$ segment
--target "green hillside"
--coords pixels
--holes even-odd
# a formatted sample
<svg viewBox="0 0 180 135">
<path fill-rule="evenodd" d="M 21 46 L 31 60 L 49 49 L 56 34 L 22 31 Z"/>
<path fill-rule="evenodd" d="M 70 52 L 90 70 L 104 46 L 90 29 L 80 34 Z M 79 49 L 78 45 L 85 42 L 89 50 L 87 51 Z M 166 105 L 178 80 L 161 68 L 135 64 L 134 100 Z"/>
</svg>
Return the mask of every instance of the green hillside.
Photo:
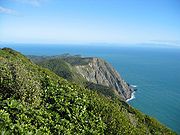
<svg viewBox="0 0 180 135">
<path fill-rule="evenodd" d="M 79 84 L 83 85 L 86 81 L 82 76 L 77 73 L 76 72 L 72 65 L 70 64 L 80 63 L 78 64 L 83 64 L 84 62 L 83 63 L 80 57 L 70 57 L 62 55 L 62 56 L 53 57 L 49 56 L 51 57 L 35 56 L 31 56 L 30 59 L 37 64 L 41 66 L 49 69 L 61 77 L 62 77 L 68 80 L 68 81 L 75 82 Z"/>
<path fill-rule="evenodd" d="M 116 135 L 128 134 L 136 135 L 153 134 L 162 135 L 176 134 L 167 128 L 154 119 L 148 116 L 143 114 L 130 106 L 125 102 L 118 99 L 112 100 L 102 95 L 90 90 L 84 88 L 74 83 L 69 82 L 47 69 L 40 67 L 32 62 L 24 56 L 11 49 L 5 48 L 0 50 L 0 130 L 1 134 L 22 134 L 26 135 L 30 134 L 34 135 L 35 134 L 41 135 L 42 134 L 75 134 L 90 135 L 105 134 L 109 135 L 111 134 Z"/>
<path fill-rule="evenodd" d="M 80 55 L 72 56 L 68 54 L 63 54 L 65 55 L 53 56 L 28 56 L 33 62 L 42 67 L 47 68 L 55 73 L 59 76 L 71 82 L 74 82 L 88 89 L 95 90 L 95 91 L 104 95 L 110 98 L 115 99 L 113 98 L 118 98 L 122 99 L 121 97 L 113 88 L 105 86 L 100 84 L 96 84 L 88 81 L 79 74 L 77 73 L 76 68 L 73 67 L 76 65 L 84 65 L 88 64 L 91 58 L 82 58 Z"/>
</svg>

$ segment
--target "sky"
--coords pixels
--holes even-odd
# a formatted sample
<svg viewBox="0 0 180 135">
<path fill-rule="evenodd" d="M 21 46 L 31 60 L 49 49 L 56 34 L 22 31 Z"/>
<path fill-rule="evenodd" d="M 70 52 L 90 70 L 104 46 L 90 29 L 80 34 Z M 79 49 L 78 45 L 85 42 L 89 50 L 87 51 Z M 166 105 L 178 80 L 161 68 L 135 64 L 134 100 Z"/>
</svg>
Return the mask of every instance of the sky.
<svg viewBox="0 0 180 135">
<path fill-rule="evenodd" d="M 143 43 L 156 42 L 172 44 L 180 44 L 180 0 L 0 0 L 0 42 L 25 43 Z"/>
</svg>

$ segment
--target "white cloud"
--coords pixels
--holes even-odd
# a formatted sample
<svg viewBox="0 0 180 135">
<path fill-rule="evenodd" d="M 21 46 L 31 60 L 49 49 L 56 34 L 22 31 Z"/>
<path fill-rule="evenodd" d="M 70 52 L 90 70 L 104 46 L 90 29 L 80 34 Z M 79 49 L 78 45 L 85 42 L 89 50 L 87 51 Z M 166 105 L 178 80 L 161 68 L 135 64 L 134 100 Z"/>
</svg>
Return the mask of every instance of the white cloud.
<svg viewBox="0 0 180 135">
<path fill-rule="evenodd" d="M 14 15 L 18 13 L 15 11 L 15 10 L 7 8 L 0 6 L 0 13 L 7 14 L 9 14 Z"/>
</svg>

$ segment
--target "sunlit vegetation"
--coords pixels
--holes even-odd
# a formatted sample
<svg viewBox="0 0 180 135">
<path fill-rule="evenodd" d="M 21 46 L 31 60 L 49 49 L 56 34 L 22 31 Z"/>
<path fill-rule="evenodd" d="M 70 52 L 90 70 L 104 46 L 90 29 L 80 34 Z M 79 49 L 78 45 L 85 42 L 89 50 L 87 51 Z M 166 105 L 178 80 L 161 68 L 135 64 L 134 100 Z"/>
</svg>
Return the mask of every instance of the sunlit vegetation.
<svg viewBox="0 0 180 135">
<path fill-rule="evenodd" d="M 68 54 L 63 54 L 65 55 L 53 56 L 29 56 L 30 59 L 38 65 L 42 67 L 47 68 L 55 73 L 59 76 L 64 78 L 71 82 L 74 82 L 88 89 L 90 89 L 102 94 L 110 98 L 121 98 L 121 97 L 117 92 L 116 90 L 110 87 L 105 86 L 100 84 L 97 84 L 90 82 L 83 77 L 78 73 L 76 68 L 73 66 L 80 65 L 88 65 L 92 58 L 90 57 L 86 57 L 84 58 L 78 55 L 72 56 Z"/>
<path fill-rule="evenodd" d="M 13 50 L 6 48 L 0 50 L 0 130 L 1 134 L 22 134 L 26 135 L 30 134 L 34 135 L 35 134 L 76 134 L 89 135 L 108 134 L 106 135 L 115 134 L 135 134 L 139 135 L 150 134 L 175 134 L 174 132 L 162 125 L 154 119 L 148 116 L 143 114 L 130 106 L 125 102 L 115 98 L 111 99 L 101 94 L 99 94 L 95 91 L 89 90 L 79 86 L 79 85 L 65 80 L 49 70 L 38 66 L 34 64 L 24 56 Z"/>
</svg>

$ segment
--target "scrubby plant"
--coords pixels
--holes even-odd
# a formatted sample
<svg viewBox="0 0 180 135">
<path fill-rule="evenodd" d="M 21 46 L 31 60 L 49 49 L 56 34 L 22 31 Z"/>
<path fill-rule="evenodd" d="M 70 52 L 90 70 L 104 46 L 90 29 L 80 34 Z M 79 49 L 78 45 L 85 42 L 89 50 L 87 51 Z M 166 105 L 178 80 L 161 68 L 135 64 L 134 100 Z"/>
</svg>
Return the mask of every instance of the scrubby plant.
<svg viewBox="0 0 180 135">
<path fill-rule="evenodd" d="M 34 135 L 47 134 L 77 134 L 88 135 L 95 134 L 93 135 L 104 134 L 110 135 L 119 134 L 136 134 L 141 135 L 148 134 L 176 134 L 150 117 L 143 114 L 133 108 L 123 101 L 117 98 L 112 99 L 108 98 L 101 94 L 84 88 L 76 84 L 67 81 L 47 69 L 42 68 L 34 64 L 28 59 L 19 53 L 11 49 L 6 48 L 0 50 L 0 134 L 22 134 L 26 135 L 29 134 Z"/>
</svg>

